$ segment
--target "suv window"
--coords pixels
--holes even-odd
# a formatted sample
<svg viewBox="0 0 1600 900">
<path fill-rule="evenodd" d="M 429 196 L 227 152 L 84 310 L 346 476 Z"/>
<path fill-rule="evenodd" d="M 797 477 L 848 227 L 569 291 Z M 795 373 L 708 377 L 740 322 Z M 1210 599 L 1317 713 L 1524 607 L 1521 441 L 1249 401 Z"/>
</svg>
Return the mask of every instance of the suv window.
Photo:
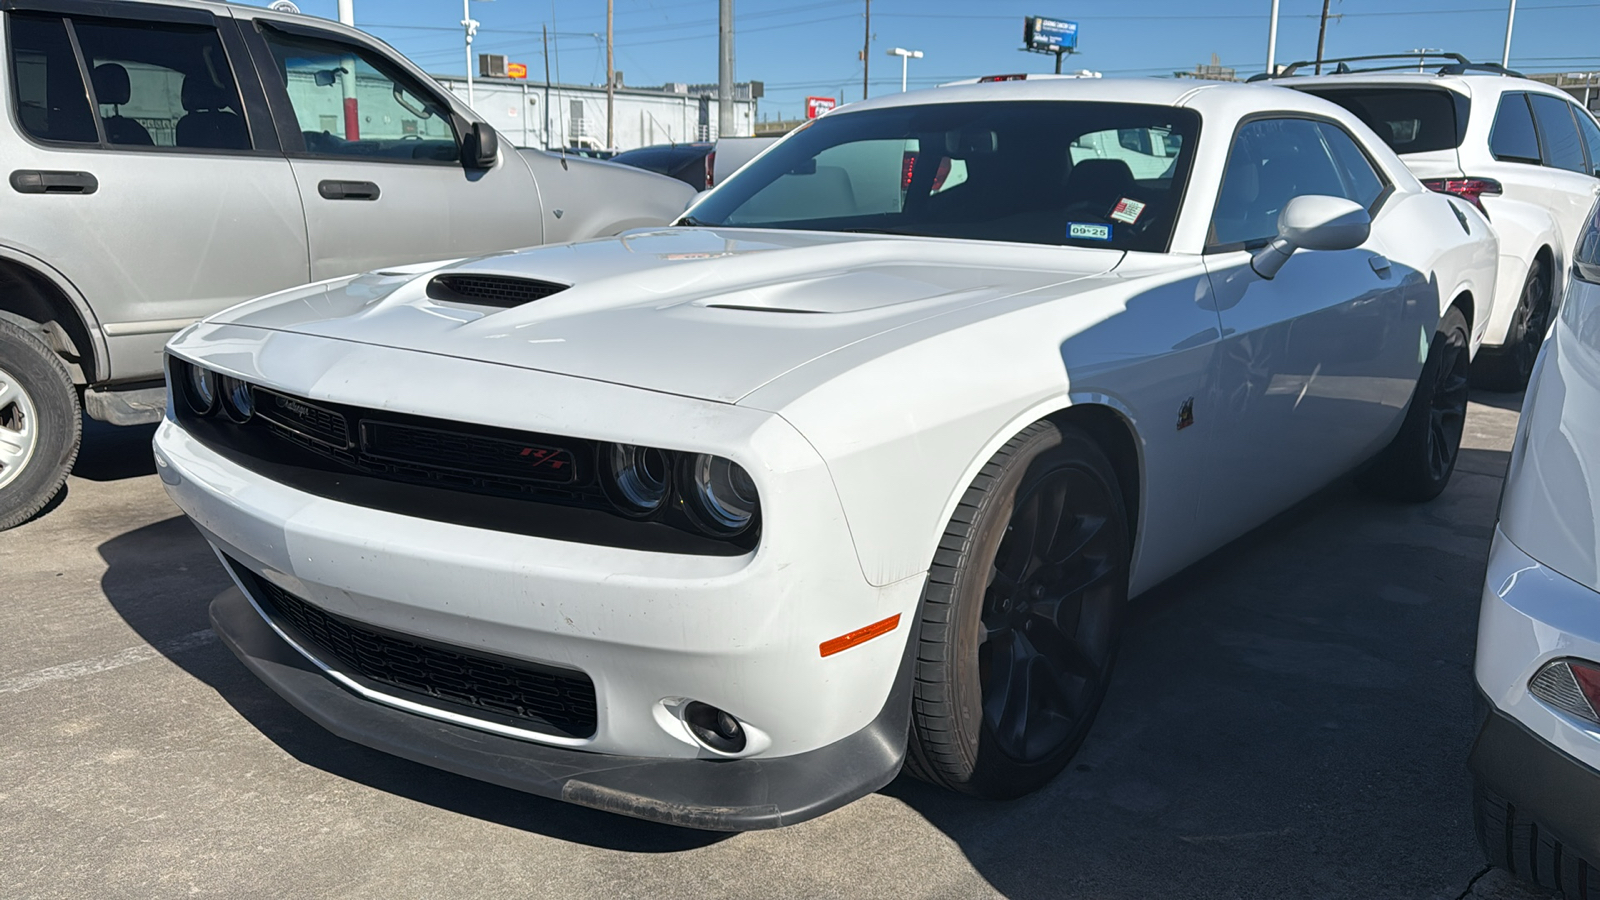
<svg viewBox="0 0 1600 900">
<path fill-rule="evenodd" d="M 1311 90 L 1306 92 L 1344 107 L 1370 128 L 1396 152 L 1401 154 L 1453 149 L 1460 145 L 1466 122 L 1466 105 L 1456 93 L 1446 89 L 1430 88 L 1352 87 Z"/>
<path fill-rule="evenodd" d="M 1263 243 L 1278 235 L 1278 216 L 1291 198 L 1303 195 L 1326 195 L 1344 197 L 1369 206 L 1376 198 L 1370 180 L 1362 180 L 1359 167 L 1352 174 L 1329 138 L 1352 140 L 1339 129 L 1307 119 L 1261 119 L 1242 126 L 1235 138 L 1213 218 L 1209 243 L 1213 249 Z M 1353 141 L 1348 150 L 1361 157 L 1369 177 L 1377 177 Z"/>
<path fill-rule="evenodd" d="M 114 145 L 246 150 L 252 145 L 234 78 L 218 34 L 213 27 L 142 22 L 132 23 L 74 19 L 72 25 L 90 75 L 107 143 Z"/>
<path fill-rule="evenodd" d="M 1587 147 L 1590 167 L 1589 173 L 1600 176 L 1600 127 L 1596 123 L 1592 115 L 1581 109 L 1574 109 L 1573 114 L 1578 122 L 1580 131 Z"/>
<path fill-rule="evenodd" d="M 1511 92 L 1502 95 L 1490 136 L 1490 152 L 1497 160 L 1525 162 L 1537 164 L 1541 161 L 1538 141 L 1525 93 Z"/>
<path fill-rule="evenodd" d="M 87 92 L 63 20 L 59 18 L 13 14 L 8 17 L 8 28 L 12 50 L 12 76 L 21 126 L 28 134 L 43 140 L 97 144 L 99 139 L 89 105 Z"/>
<path fill-rule="evenodd" d="M 268 28 L 262 32 L 277 64 L 278 73 L 310 154 L 421 163 L 457 163 L 461 155 L 449 108 L 373 52 L 354 45 L 287 34 Z"/>
<path fill-rule="evenodd" d="M 1539 131 L 1543 139 L 1545 165 L 1576 172 L 1583 173 L 1587 170 L 1582 140 L 1572 116 L 1569 103 L 1559 98 L 1542 94 L 1529 94 Z"/>
</svg>

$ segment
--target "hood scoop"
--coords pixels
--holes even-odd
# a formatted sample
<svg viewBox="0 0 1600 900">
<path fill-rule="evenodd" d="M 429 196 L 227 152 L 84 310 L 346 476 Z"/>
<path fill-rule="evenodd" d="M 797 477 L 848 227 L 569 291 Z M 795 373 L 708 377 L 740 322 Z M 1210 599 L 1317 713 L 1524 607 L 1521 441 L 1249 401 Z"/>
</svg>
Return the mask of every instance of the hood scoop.
<svg viewBox="0 0 1600 900">
<path fill-rule="evenodd" d="M 505 309 L 513 308 L 542 299 L 567 289 L 569 285 L 527 278 L 498 275 L 467 273 L 446 273 L 434 277 L 428 283 L 425 295 L 432 300 Z"/>
</svg>

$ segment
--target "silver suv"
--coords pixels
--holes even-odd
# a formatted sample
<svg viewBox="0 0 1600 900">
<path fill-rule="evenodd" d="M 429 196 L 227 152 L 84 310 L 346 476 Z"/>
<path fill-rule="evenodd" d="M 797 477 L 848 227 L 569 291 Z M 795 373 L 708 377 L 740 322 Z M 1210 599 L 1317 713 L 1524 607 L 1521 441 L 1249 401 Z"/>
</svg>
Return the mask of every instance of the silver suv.
<svg viewBox="0 0 1600 900">
<path fill-rule="evenodd" d="M 119 425 L 158 420 L 163 409 L 162 346 L 191 321 L 246 299 L 305 283 L 372 269 L 604 235 L 673 220 L 694 196 L 681 182 L 621 166 L 502 146 L 490 126 L 391 48 L 359 31 L 309 17 L 214 2 L 101 2 L 97 0 L 6 0 L 0 20 L 0 104 L 0 176 L 7 199 L 0 203 L 0 530 L 33 516 L 58 491 L 78 451 L 81 406 L 92 417 Z"/>
<path fill-rule="evenodd" d="M 1347 108 L 1372 128 L 1428 187 L 1464 198 L 1486 212 L 1500 241 L 1499 275 L 1490 314 L 1473 327 L 1483 334 L 1483 346 L 1473 366 L 1474 381 L 1496 391 L 1524 388 L 1554 311 L 1559 309 L 1569 258 L 1600 187 L 1600 125 L 1566 93 L 1493 64 L 1475 64 L 1456 54 L 1414 54 L 1325 60 L 1333 75 L 1288 78 L 1311 63 L 1294 63 L 1272 82 L 1313 94 Z M 1444 56 L 1445 64 L 1429 72 L 1416 71 L 1427 56 Z"/>
</svg>

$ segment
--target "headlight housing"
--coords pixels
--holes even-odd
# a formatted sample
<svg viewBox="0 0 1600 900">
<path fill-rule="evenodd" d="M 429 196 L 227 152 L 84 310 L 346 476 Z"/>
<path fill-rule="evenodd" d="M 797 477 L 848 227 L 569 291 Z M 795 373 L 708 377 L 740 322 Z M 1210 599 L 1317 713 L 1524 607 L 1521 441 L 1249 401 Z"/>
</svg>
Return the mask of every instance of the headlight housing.
<svg viewBox="0 0 1600 900">
<path fill-rule="evenodd" d="M 209 369 L 189 364 L 183 364 L 183 372 L 180 379 L 186 402 L 195 413 L 202 416 L 207 415 L 214 411 L 217 405 L 218 395 L 217 376 Z"/>
<path fill-rule="evenodd" d="M 250 384 L 239 379 L 222 375 L 220 382 L 222 392 L 221 403 L 224 413 L 235 422 L 241 424 L 249 421 L 255 412 L 255 401 Z"/>
<path fill-rule="evenodd" d="M 715 535 L 729 536 L 741 533 L 753 523 L 760 507 L 754 482 L 744 469 L 730 460 L 709 454 L 697 454 L 686 458 L 688 470 L 685 479 L 688 487 L 686 501 L 692 516 L 700 526 Z"/>
<path fill-rule="evenodd" d="M 671 465 L 666 452 L 658 449 L 618 443 L 610 445 L 602 460 L 603 483 L 608 496 L 622 513 L 632 516 L 648 516 L 660 510 L 669 496 L 671 487 Z"/>
</svg>

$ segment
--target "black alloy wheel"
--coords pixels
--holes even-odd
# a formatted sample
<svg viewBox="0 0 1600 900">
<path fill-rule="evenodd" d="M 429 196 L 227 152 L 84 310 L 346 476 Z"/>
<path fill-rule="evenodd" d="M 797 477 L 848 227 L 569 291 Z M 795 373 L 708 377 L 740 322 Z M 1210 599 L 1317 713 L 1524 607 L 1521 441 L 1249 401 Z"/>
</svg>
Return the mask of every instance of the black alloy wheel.
<svg viewBox="0 0 1600 900">
<path fill-rule="evenodd" d="M 997 452 L 966 492 L 945 533 L 925 587 L 918 633 L 918 655 L 908 769 L 920 778 L 966 793 L 997 799 L 1021 796 L 1043 785 L 1063 769 L 1087 735 L 1109 683 L 1126 607 L 1131 535 L 1115 469 L 1099 445 L 1082 430 L 1040 421 L 1019 434 Z"/>
<path fill-rule="evenodd" d="M 1439 322 L 1399 431 L 1388 445 L 1361 474 L 1361 482 L 1378 493 L 1401 501 L 1422 502 L 1433 499 L 1446 488 L 1458 460 L 1469 396 L 1468 327 L 1464 313 L 1452 305 Z"/>
<path fill-rule="evenodd" d="M 1515 392 L 1526 388 L 1550 322 L 1551 304 L 1551 279 L 1548 267 L 1543 261 L 1536 261 L 1526 280 L 1507 332 L 1507 343 L 1497 348 L 1484 348 L 1472 370 L 1473 381 L 1479 386 L 1488 390 Z"/>
<path fill-rule="evenodd" d="M 1440 355 L 1435 369 L 1429 406 L 1428 449 L 1429 478 L 1447 481 L 1456 463 L 1463 434 L 1469 394 L 1469 361 L 1466 335 L 1464 331 L 1452 331 L 1436 337 L 1436 349 Z"/>
</svg>

